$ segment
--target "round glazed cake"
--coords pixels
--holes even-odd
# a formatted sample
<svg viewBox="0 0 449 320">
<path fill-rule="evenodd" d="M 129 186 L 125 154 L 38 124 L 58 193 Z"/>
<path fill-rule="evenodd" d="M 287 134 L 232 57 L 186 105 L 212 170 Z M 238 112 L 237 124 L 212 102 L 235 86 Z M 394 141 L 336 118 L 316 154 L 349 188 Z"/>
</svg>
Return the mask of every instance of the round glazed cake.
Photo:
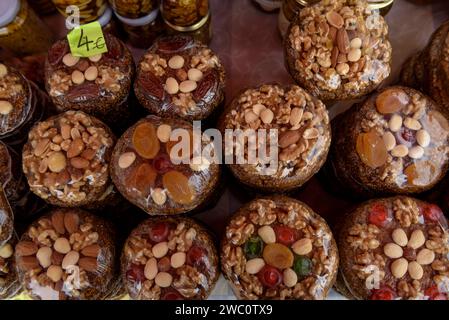
<svg viewBox="0 0 449 320">
<path fill-rule="evenodd" d="M 438 206 L 408 197 L 401 196 L 392 198 L 372 200 L 362 204 L 346 217 L 339 236 L 339 247 L 341 267 L 340 271 L 347 287 L 355 299 L 387 300 L 406 299 L 446 300 L 449 287 L 449 277 L 447 272 L 449 265 L 449 242 L 448 223 L 441 210 Z"/>
<path fill-rule="evenodd" d="M 126 289 L 132 299 L 145 300 L 194 300 L 207 299 L 218 279 L 219 274 L 218 263 L 218 255 L 212 239 L 209 233 L 192 219 L 184 218 L 170 218 L 155 218 L 149 219 L 140 224 L 130 235 L 125 244 L 122 256 L 122 273 Z"/>
<path fill-rule="evenodd" d="M 188 36 L 163 37 L 156 40 L 152 46 L 144 55 L 138 66 L 137 77 L 134 86 L 135 93 L 140 103 L 152 113 L 161 116 L 177 116 L 187 120 L 201 120 L 206 118 L 224 101 L 225 77 L 225 71 L 218 57 L 210 48 Z"/>
<path fill-rule="evenodd" d="M 113 189 L 109 176 L 109 164 L 115 139 L 110 129 L 103 123 L 95 118 L 80 111 L 68 111 L 36 124 L 30 132 L 28 140 L 23 149 L 23 170 L 28 180 L 31 191 L 46 201 L 56 206 L 69 207 L 95 205 L 106 199 Z"/>
<path fill-rule="evenodd" d="M 244 140 L 243 145 L 236 139 L 231 145 L 234 156 L 243 148 L 246 163 L 239 164 L 236 160 L 229 166 L 233 174 L 243 183 L 249 186 L 268 191 L 285 191 L 301 186 L 311 178 L 321 167 L 325 161 L 331 142 L 331 133 L 328 114 L 325 105 L 319 100 L 310 95 L 298 86 L 283 87 L 275 84 L 267 84 L 259 87 L 245 90 L 234 99 L 221 117 L 219 126 L 224 137 L 228 129 L 250 132 L 249 130 L 255 130 L 255 136 L 259 134 L 261 130 L 266 130 L 267 136 L 265 140 L 260 139 L 253 147 L 249 138 Z M 255 162 L 250 162 L 249 150 L 256 151 L 258 156 Z M 277 148 L 277 155 L 271 156 L 270 147 Z M 227 157 L 229 148 L 225 144 L 225 152 Z M 270 130 L 277 133 L 278 141 Z M 261 156 L 265 152 L 266 160 Z"/>
<path fill-rule="evenodd" d="M 112 158 L 111 167 L 111 176 L 117 188 L 126 199 L 151 215 L 161 215 L 185 213 L 207 203 L 212 197 L 218 186 L 221 170 L 218 164 L 212 163 L 201 155 L 195 156 L 194 147 L 194 129 L 192 125 L 184 120 L 169 118 L 161 118 L 154 116 L 148 116 L 129 128 L 117 142 Z M 178 144 L 184 145 L 190 149 L 185 152 L 177 148 Z M 202 148 L 210 144 L 199 137 Z"/>
<path fill-rule="evenodd" d="M 313 5 L 303 8 L 290 25 L 285 38 L 285 57 L 288 69 L 295 81 L 313 95 L 325 101 L 352 99 L 363 96 L 372 91 L 390 74 L 392 49 L 388 39 L 388 27 L 383 17 L 376 11 L 372 11 L 365 0 L 356 1 L 348 0 L 324 0 Z"/>
<path fill-rule="evenodd" d="M 77 209 L 55 209 L 48 214 L 35 221 L 22 236 L 15 249 L 15 257 L 20 280 L 24 288 L 32 299 L 45 300 L 91 300 L 100 299 L 108 293 L 114 276 L 115 258 L 114 234 L 107 222 L 84 211 Z"/>
<path fill-rule="evenodd" d="M 109 51 L 105 53 L 84 58 L 72 56 L 67 39 L 60 40 L 51 47 L 48 53 L 45 72 L 46 82 L 46 89 L 57 108 L 61 112 L 71 110 L 80 110 L 95 116 L 109 124 L 116 124 L 129 116 L 129 110 L 127 102 L 135 69 L 133 58 L 129 50 L 120 40 L 105 32 L 105 43 Z"/>
<path fill-rule="evenodd" d="M 437 184 L 444 176 L 448 167 L 448 157 L 449 125 L 447 112 L 429 98 L 416 90 L 409 88 L 396 86 L 384 89 L 374 94 L 363 103 L 355 106 L 336 119 L 333 127 L 335 144 L 331 147 L 329 162 L 338 181 L 344 186 L 362 195 L 390 194 L 394 193 L 405 194 L 422 192 L 428 190 Z"/>
<path fill-rule="evenodd" d="M 227 226 L 221 249 L 221 264 L 224 275 L 229 281 L 238 299 L 285 299 L 318 300 L 325 299 L 336 278 L 338 265 L 338 256 L 337 247 L 331 231 L 325 221 L 305 204 L 297 200 L 282 196 L 276 196 L 267 198 L 256 199 L 245 205 L 233 216 Z"/>
<path fill-rule="evenodd" d="M 17 241 L 14 235 L 9 241 L 2 245 L 0 245 L 0 299 L 6 299 L 10 298 L 16 294 L 20 289 L 20 283 L 17 278 L 17 274 L 15 269 L 14 252 L 14 246 Z"/>
<path fill-rule="evenodd" d="M 26 139 L 27 133 L 30 128 L 35 122 L 40 120 L 44 114 L 49 101 L 48 96 L 43 92 L 33 83 L 29 81 L 18 71 L 11 66 L 0 63 L 0 140 L 10 144 L 20 144 Z"/>
</svg>

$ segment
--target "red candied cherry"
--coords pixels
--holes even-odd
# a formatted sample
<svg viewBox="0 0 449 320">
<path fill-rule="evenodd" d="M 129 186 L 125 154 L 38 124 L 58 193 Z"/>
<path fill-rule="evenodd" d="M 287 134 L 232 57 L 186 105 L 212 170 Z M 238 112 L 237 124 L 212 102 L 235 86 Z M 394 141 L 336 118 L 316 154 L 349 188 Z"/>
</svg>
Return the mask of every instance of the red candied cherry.
<svg viewBox="0 0 449 320">
<path fill-rule="evenodd" d="M 428 204 L 424 206 L 422 210 L 423 214 L 424 217 L 427 222 L 438 222 L 442 216 L 442 210 L 436 205 L 432 204 Z"/>
<path fill-rule="evenodd" d="M 145 280 L 144 269 L 144 265 L 131 264 L 129 268 L 126 273 L 126 275 L 127 279 L 139 283 L 144 281 Z"/>
<path fill-rule="evenodd" d="M 296 232 L 292 228 L 285 226 L 278 225 L 273 227 L 276 235 L 277 242 L 278 242 L 287 246 L 289 246 L 294 243 L 297 239 L 296 238 Z"/>
<path fill-rule="evenodd" d="M 159 174 L 163 174 L 169 171 L 173 168 L 173 164 L 172 164 L 170 159 L 168 155 L 164 154 L 159 154 L 153 161 L 153 166 Z"/>
<path fill-rule="evenodd" d="M 194 245 L 188 250 L 187 255 L 187 264 L 193 266 L 199 266 L 203 265 L 206 266 L 207 254 L 206 250 L 196 245 Z"/>
<path fill-rule="evenodd" d="M 383 286 L 382 288 L 376 289 L 373 290 L 370 297 L 369 296 L 369 300 L 394 300 L 396 296 L 395 292 L 388 286 Z"/>
<path fill-rule="evenodd" d="M 278 269 L 268 265 L 266 265 L 259 271 L 258 275 L 257 273 L 259 279 L 264 286 L 271 288 L 273 288 L 279 285 L 282 281 L 282 276 L 279 270 Z"/>
<path fill-rule="evenodd" d="M 161 300 L 184 300 L 184 297 L 177 291 L 173 289 L 169 290 L 162 295 Z"/>
<path fill-rule="evenodd" d="M 166 272 L 170 270 L 171 266 L 170 262 L 170 258 L 166 257 L 164 257 L 160 259 L 157 264 L 159 273 L 160 272 Z"/>
<path fill-rule="evenodd" d="M 440 293 L 437 286 L 435 285 L 433 285 L 425 290 L 424 294 L 429 297 L 430 300 L 447 300 L 447 295 L 443 293 Z"/>
<path fill-rule="evenodd" d="M 162 242 L 166 240 L 169 234 L 169 225 L 166 223 L 162 222 L 158 222 L 151 226 L 151 227 L 149 231 L 149 237 L 152 241 L 157 243 Z"/>
<path fill-rule="evenodd" d="M 368 217 L 368 222 L 375 225 L 379 227 L 384 227 L 385 225 L 388 221 L 389 216 L 388 212 L 388 208 L 384 205 L 379 203 L 375 203 L 371 208 Z"/>
</svg>

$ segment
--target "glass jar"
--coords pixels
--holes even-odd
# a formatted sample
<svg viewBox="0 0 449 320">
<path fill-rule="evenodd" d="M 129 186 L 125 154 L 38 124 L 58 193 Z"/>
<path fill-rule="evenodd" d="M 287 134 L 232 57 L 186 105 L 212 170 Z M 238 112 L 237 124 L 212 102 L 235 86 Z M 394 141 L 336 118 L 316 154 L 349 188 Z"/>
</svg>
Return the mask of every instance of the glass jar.
<svg viewBox="0 0 449 320">
<path fill-rule="evenodd" d="M 381 15 L 385 16 L 390 10 L 392 8 L 394 1 L 395 0 L 367 0 L 371 9 L 375 9 L 380 10 Z"/>
<path fill-rule="evenodd" d="M 42 16 L 47 15 L 54 13 L 57 10 L 51 0 L 28 0 L 28 1 L 30 5 L 35 11 L 38 15 Z"/>
<path fill-rule="evenodd" d="M 188 34 L 197 40 L 207 44 L 211 41 L 212 35 L 211 15 L 209 9 L 209 4 L 208 0 L 162 0 L 161 11 L 167 33 L 170 34 Z"/>
<path fill-rule="evenodd" d="M 301 9 L 309 5 L 319 2 L 319 0 L 283 0 L 280 12 L 278 18 L 278 28 L 280 32 L 282 37 L 284 37 L 290 23 L 295 17 Z"/>
<path fill-rule="evenodd" d="M 109 2 L 115 12 L 119 15 L 126 18 L 130 19 L 134 19 L 146 16 L 155 10 L 159 8 L 159 0 L 109 0 Z"/>
<path fill-rule="evenodd" d="M 0 47 L 7 48 L 19 56 L 29 55 L 37 53 L 46 52 L 53 42 L 53 36 L 49 28 L 39 18 L 36 14 L 29 6 L 25 0 L 0 0 Z"/>
<path fill-rule="evenodd" d="M 156 9 L 146 16 L 141 17 L 136 19 L 131 19 L 123 17 L 116 13 L 115 14 L 121 23 L 123 29 L 127 36 L 128 40 L 132 46 L 140 48 L 148 48 L 159 35 L 163 33 L 164 29 L 162 20 L 159 13 L 159 9 Z"/>
<path fill-rule="evenodd" d="M 67 17 L 66 8 L 73 5 L 78 7 L 80 11 L 80 24 L 84 24 L 99 19 L 99 17 L 103 15 L 107 7 L 107 3 L 106 0 L 52 0 L 58 11 L 65 17 Z"/>
</svg>

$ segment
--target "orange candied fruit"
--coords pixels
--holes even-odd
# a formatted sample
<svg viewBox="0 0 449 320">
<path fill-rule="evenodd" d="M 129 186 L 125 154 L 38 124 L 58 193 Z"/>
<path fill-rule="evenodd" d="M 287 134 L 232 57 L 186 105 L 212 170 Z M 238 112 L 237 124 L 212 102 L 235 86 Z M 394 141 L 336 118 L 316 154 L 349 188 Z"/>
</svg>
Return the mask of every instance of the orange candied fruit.
<svg viewBox="0 0 449 320">
<path fill-rule="evenodd" d="M 162 180 L 163 186 L 167 189 L 169 197 L 175 202 L 179 204 L 190 204 L 194 199 L 194 191 L 190 185 L 188 178 L 182 173 L 174 170 L 168 172 L 163 175 Z"/>
<path fill-rule="evenodd" d="M 429 161 L 418 161 L 405 168 L 404 172 L 407 177 L 408 184 L 414 186 L 424 186 L 428 185 L 434 181 L 436 174 L 436 169 L 434 165 Z"/>
<path fill-rule="evenodd" d="M 157 137 L 156 130 L 152 123 L 145 122 L 138 125 L 135 129 L 133 134 L 132 141 L 134 147 L 137 153 L 142 157 L 146 159 L 152 159 L 158 154 L 160 149 L 160 145 L 159 141 Z"/>
<path fill-rule="evenodd" d="M 390 114 L 395 113 L 401 110 L 409 104 L 409 97 L 403 90 L 396 88 L 392 88 L 384 91 L 377 96 L 376 101 L 376 107 L 379 113 L 384 114 Z"/>
<path fill-rule="evenodd" d="M 146 163 L 142 163 L 141 165 L 134 169 L 134 170 L 129 177 L 127 181 L 127 186 L 130 188 L 135 188 L 144 195 L 148 195 L 152 187 L 154 187 L 155 182 L 157 175 L 156 171 L 150 164 Z"/>
<path fill-rule="evenodd" d="M 266 263 L 269 265 L 279 269 L 284 269 L 289 268 L 293 266 L 294 258 L 292 251 L 286 246 L 282 244 L 278 243 L 273 243 L 265 246 L 263 253 L 263 257 Z"/>
<path fill-rule="evenodd" d="M 374 129 L 366 133 L 360 133 L 357 138 L 356 150 L 361 160 L 368 166 L 374 169 L 380 167 L 385 164 L 387 160 L 388 153 L 383 139 Z"/>
</svg>

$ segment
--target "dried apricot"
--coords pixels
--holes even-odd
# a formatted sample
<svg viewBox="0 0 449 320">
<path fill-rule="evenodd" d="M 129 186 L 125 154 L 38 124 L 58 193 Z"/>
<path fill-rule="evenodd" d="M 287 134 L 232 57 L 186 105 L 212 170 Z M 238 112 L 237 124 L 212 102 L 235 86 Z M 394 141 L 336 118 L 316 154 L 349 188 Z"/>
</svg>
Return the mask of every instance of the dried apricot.
<svg viewBox="0 0 449 320">
<path fill-rule="evenodd" d="M 407 180 L 409 185 L 418 186 L 425 186 L 431 183 L 435 179 L 436 175 L 436 168 L 431 162 L 427 161 L 417 161 L 407 167 L 404 171 L 405 175 L 407 176 Z"/>
<path fill-rule="evenodd" d="M 152 123 L 145 122 L 138 125 L 135 129 L 133 134 L 132 141 L 134 147 L 137 153 L 142 157 L 146 159 L 153 159 L 158 153 L 160 149 L 160 144 L 156 134 L 156 129 Z"/>
<path fill-rule="evenodd" d="M 279 269 L 283 269 L 292 267 L 294 261 L 294 257 L 292 252 L 289 248 L 282 244 L 278 243 L 272 243 L 265 246 L 263 253 L 263 258 L 267 264 Z"/>
<path fill-rule="evenodd" d="M 376 107 L 379 113 L 384 114 L 389 114 L 394 113 L 400 111 L 404 107 L 408 105 L 409 101 L 409 97 L 403 90 L 395 88 L 391 88 L 384 91 L 376 97 Z"/>
<path fill-rule="evenodd" d="M 168 194 L 171 199 L 175 202 L 181 204 L 188 204 L 192 202 L 194 198 L 194 191 L 190 185 L 188 178 L 180 172 L 172 170 L 164 174 L 162 180 L 164 188 L 168 189 Z"/>
<path fill-rule="evenodd" d="M 149 194 L 151 187 L 153 187 L 157 176 L 157 172 L 151 165 L 147 163 L 143 163 L 132 172 L 127 181 L 127 185 L 128 187 L 137 189 L 139 191 L 144 195 Z"/>
<path fill-rule="evenodd" d="M 359 134 L 357 138 L 356 149 L 359 156 L 362 161 L 368 166 L 372 168 L 376 168 L 381 166 L 385 164 L 387 160 L 388 153 L 383 139 L 374 129 L 369 132 Z"/>
</svg>

